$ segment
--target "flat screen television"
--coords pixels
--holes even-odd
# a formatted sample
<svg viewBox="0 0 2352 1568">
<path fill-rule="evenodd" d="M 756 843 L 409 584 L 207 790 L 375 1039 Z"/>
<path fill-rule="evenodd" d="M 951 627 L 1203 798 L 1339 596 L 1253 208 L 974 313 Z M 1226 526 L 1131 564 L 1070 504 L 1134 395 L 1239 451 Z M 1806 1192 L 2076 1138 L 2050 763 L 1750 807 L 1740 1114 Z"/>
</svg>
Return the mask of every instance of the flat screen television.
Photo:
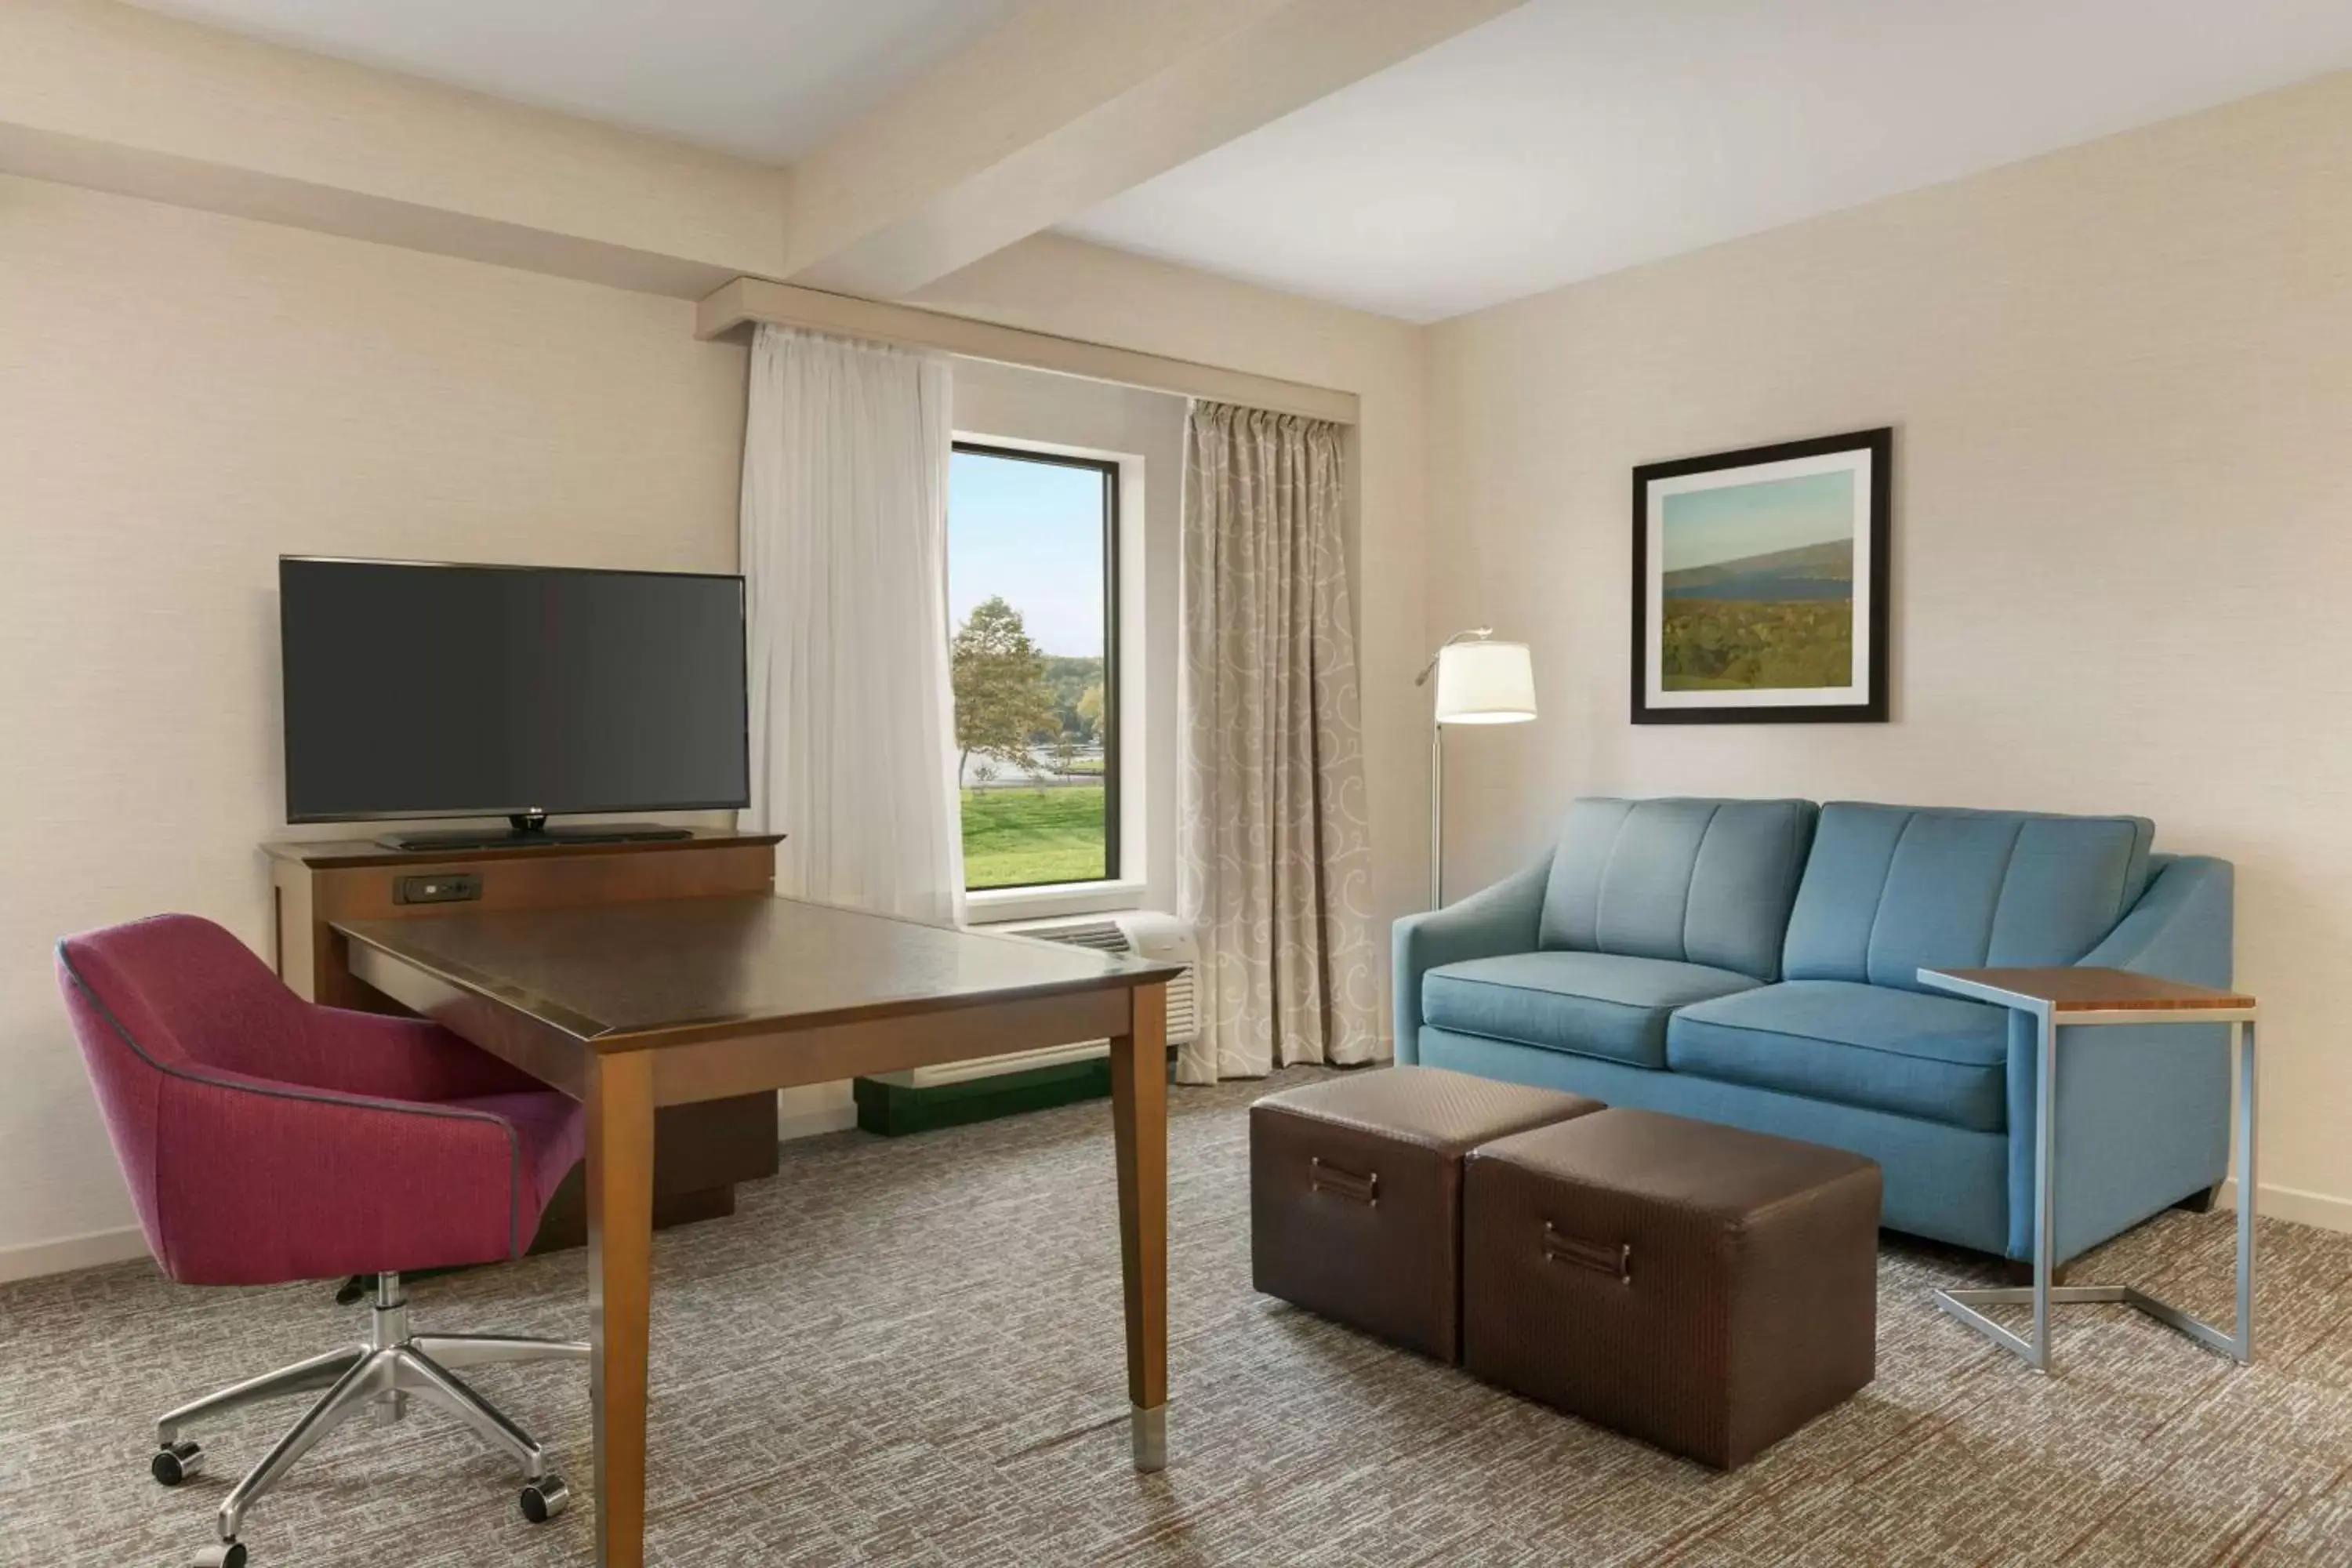
<svg viewBox="0 0 2352 1568">
<path fill-rule="evenodd" d="M 685 829 L 607 824 L 549 830 L 551 815 L 741 807 L 749 804 L 744 586 L 740 576 L 283 557 L 279 566 L 287 817 L 296 823 L 506 815 L 513 831 L 393 835 L 383 840 L 397 847 L 462 847 L 501 842 L 685 837 Z"/>
</svg>

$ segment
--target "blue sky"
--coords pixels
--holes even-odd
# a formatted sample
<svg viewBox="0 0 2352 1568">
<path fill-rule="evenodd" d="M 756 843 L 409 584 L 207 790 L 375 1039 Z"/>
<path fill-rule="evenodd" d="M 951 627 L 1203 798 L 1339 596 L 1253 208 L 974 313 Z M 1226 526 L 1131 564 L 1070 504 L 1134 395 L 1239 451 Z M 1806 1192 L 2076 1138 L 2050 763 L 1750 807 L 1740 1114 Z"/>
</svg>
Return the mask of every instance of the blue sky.
<svg viewBox="0 0 2352 1568">
<path fill-rule="evenodd" d="M 1853 537 L 1853 471 L 1837 471 L 1677 493 L 1663 498 L 1663 570 L 1669 572 Z"/>
<path fill-rule="evenodd" d="M 950 459 L 949 611 L 959 626 L 978 602 L 999 595 L 1023 614 L 1029 636 L 1041 651 L 1060 656 L 1099 657 L 1103 650 L 1104 615 L 1103 537 L 1104 479 L 1098 470 L 957 451 Z"/>
</svg>

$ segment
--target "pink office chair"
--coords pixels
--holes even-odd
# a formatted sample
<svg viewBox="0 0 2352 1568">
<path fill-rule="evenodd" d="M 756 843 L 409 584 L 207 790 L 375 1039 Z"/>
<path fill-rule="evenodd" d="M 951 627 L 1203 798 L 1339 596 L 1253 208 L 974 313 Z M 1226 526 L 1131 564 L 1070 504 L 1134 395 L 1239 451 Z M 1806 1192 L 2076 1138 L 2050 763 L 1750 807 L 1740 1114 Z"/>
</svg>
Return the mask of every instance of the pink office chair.
<svg viewBox="0 0 2352 1568">
<path fill-rule="evenodd" d="M 144 1234 L 165 1275 L 184 1284 L 252 1285 L 372 1273 L 376 1283 L 367 1339 L 189 1403 L 160 1418 L 153 1476 L 172 1487 L 200 1470 L 204 1451 L 182 1429 L 205 1417 L 262 1401 L 324 1388 L 324 1394 L 228 1494 L 218 1512 L 219 1542 L 197 1553 L 196 1568 L 244 1568 L 243 1516 L 327 1432 L 371 1406 L 398 1419 L 412 1394 L 447 1411 L 523 1467 L 522 1512 L 537 1523 L 561 1513 L 570 1496 L 543 1447 L 454 1374 L 459 1367 L 588 1356 L 587 1344 L 512 1337 L 426 1335 L 411 1331 L 398 1272 L 514 1258 L 531 1242 L 546 1202 L 583 1152 L 583 1108 L 430 1022 L 343 1011 L 300 1001 L 231 933 L 194 916 L 167 915 L 63 940 L 57 947 L 60 985 Z"/>
</svg>

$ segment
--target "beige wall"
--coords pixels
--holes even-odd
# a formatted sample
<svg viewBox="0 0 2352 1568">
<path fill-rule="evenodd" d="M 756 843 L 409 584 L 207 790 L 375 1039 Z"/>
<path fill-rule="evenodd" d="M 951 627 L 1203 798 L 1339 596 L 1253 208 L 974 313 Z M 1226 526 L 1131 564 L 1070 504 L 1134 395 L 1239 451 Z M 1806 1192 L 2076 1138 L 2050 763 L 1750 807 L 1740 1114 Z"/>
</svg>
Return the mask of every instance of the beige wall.
<svg viewBox="0 0 2352 1568">
<path fill-rule="evenodd" d="M 254 844 L 284 830 L 277 707 L 275 559 L 280 551 L 731 571 L 743 403 L 744 351 L 695 341 L 690 304 L 54 185 L 0 177 L 0 1277 L 11 1271 L 11 1250 L 120 1229 L 131 1215 L 55 991 L 49 944 L 62 933 L 169 909 L 207 914 L 267 952 L 267 877 Z M 18 1264 L 66 1266 L 71 1246 L 21 1255 Z"/>
<path fill-rule="evenodd" d="M 0 921 L 0 1277 L 126 1255 L 130 1213 L 55 994 L 47 952 L 57 934 L 169 908 L 205 913 L 266 946 L 266 880 L 253 845 L 283 829 L 276 701 L 273 558 L 282 551 L 719 569 L 733 564 L 744 351 L 694 341 L 691 307 L 672 300 L 46 183 L 0 176 L 0 859 L 12 889 Z M 1421 653 L 1422 338 L 1415 329 L 1065 241 L 1027 242 L 943 284 L 927 302 L 984 318 L 1361 393 L 1356 521 L 1372 830 L 1384 853 L 1379 921 L 1412 907 L 1422 878 L 1418 709 L 1408 683 Z M 1039 440 L 1076 405 L 1066 380 L 1051 395 L 1010 372 L 967 378 L 972 420 Z M 1147 426 L 1160 452 L 1171 402 L 1101 387 L 1061 440 L 1118 448 Z M 1151 486 L 1172 516 L 1172 473 L 1160 462 Z"/>
<path fill-rule="evenodd" d="M 2349 480 L 2336 458 L 2352 415 L 2352 210 L 2343 198 L 2352 79 L 2337 79 L 1528 300 L 1426 331 L 1048 236 L 1021 243 L 922 291 L 933 309 L 1357 393 L 1355 568 L 1379 924 L 1422 900 L 1426 702 L 1409 684 L 1434 633 L 1488 620 L 1536 645 L 1546 717 L 1532 728 L 1456 735 L 1451 836 L 1458 887 L 1512 865 L 1578 789 L 1786 793 L 2148 813 L 2167 847 L 2229 854 L 2242 866 L 2241 969 L 2273 1008 L 2264 1167 L 2282 1212 L 2352 1216 L 2352 1162 L 2333 1135 L 2352 1081 L 2321 1010 L 2352 910 L 2341 809 L 2352 772 L 2334 719 Z M 54 996 L 46 946 L 58 932 L 173 906 L 215 915 L 259 944 L 265 886 L 251 844 L 280 827 L 270 560 L 279 550 L 724 568 L 732 563 L 743 352 L 694 342 L 690 309 L 674 300 L 18 179 L 0 183 L 0 1275 L 27 1257 L 61 1266 L 79 1234 L 118 1232 L 129 1215 Z M 1634 730 L 1624 721 L 1628 467 L 1653 458 L 1882 422 L 1898 425 L 1895 725 Z M 695 168 L 690 213 L 630 208 L 627 231 L 586 222 L 593 182 L 676 153 L 548 125 L 530 166 L 449 172 L 573 203 L 530 220 L 709 265 L 773 242 L 728 226 L 740 169 Z M 370 146 L 423 140 L 439 110 L 375 81 L 361 107 L 387 118 Z M 467 187 L 383 186 L 384 198 L 487 212 Z M 46 1 L 11 15 L 58 25 L 96 11 Z M 520 249 L 515 259 L 561 271 L 578 260 Z M 236 69 L 296 66 L 237 51 Z"/>
<path fill-rule="evenodd" d="M 2352 79 L 2337 79 L 1423 330 L 1047 236 L 1021 243 L 922 291 L 932 309 L 1358 393 L 1354 554 L 1379 924 L 1422 900 L 1427 707 L 1410 683 L 1435 632 L 1488 620 L 1536 644 L 1546 718 L 1531 728 L 1456 735 L 1451 834 L 1458 886 L 1513 864 L 1577 789 L 1768 792 L 2147 812 L 2168 847 L 2230 854 L 2242 867 L 2241 966 L 2273 1009 L 2265 1173 L 2289 1212 L 2352 1215 L 2352 1156 L 2332 1147 L 2352 1078 L 2322 1018 L 2331 963 L 2352 919 L 2340 816 L 2348 763 L 2332 721 L 2348 482 L 2333 454 L 2352 425 L 2352 211 L 2343 198 Z M 118 1229 L 129 1216 L 54 997 L 45 949 L 56 933 L 167 906 L 212 913 L 259 942 L 264 884 L 251 843 L 280 827 L 269 559 L 281 549 L 724 568 L 732 562 L 743 353 L 692 341 L 691 309 L 668 300 L 17 179 L 0 183 L 0 1251 Z M 1895 708 L 1891 727 L 1634 730 L 1624 721 L 1628 467 L 1645 459 L 1881 422 L 1898 425 Z M 766 177 L 572 126 L 540 125 L 495 166 L 444 159 L 442 89 L 374 78 L 300 125 L 251 126 L 226 109 L 214 156 L 300 183 L 303 139 L 367 130 L 366 148 L 425 149 L 361 192 L 407 210 L 475 214 L 709 268 L 775 244 L 766 226 L 735 229 Z M 10 13 L 63 49 L 96 7 L 42 0 Z M 680 210 L 610 204 L 601 185 L 658 165 Z M 222 70 L 345 69 L 175 37 L 156 47 L 223 48 Z M 582 258 L 516 246 L 514 260 L 560 272 Z M 74 124 L 60 100 L 59 145 L 127 129 Z"/>
<path fill-rule="evenodd" d="M 1432 331 L 1432 628 L 1489 622 L 1534 644 L 1543 717 L 1534 727 L 1459 735 L 1448 818 L 1459 888 L 1508 868 L 1541 844 L 1570 795 L 1589 791 L 1795 795 L 2147 814 L 2163 848 L 2225 855 L 2239 865 L 2239 971 L 2266 1006 L 2262 1163 L 2265 1202 L 2278 1213 L 2352 1227 L 2352 1070 L 2339 996 L 2352 931 L 2352 747 L 2345 724 L 2352 554 L 2352 77 L 2340 77 L 1460 319 Z M 1626 721 L 1630 467 L 1643 461 L 1881 424 L 1896 426 L 1894 724 L 1640 728 Z"/>
</svg>

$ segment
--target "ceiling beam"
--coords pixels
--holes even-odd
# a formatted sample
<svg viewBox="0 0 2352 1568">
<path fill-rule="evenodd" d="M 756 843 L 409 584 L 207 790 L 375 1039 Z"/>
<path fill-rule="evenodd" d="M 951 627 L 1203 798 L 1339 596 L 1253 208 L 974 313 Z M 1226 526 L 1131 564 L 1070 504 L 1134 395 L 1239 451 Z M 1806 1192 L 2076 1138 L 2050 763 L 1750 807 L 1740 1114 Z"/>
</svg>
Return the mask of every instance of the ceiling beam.
<svg viewBox="0 0 2352 1568">
<path fill-rule="evenodd" d="M 697 334 L 706 340 L 735 337 L 753 323 L 767 322 L 1223 402 L 1229 402 L 1347 425 L 1358 423 L 1360 404 L 1354 393 L 928 310 L 906 305 L 850 297 L 745 277 L 731 281 L 698 302 Z"/>
<path fill-rule="evenodd" d="M 1103 198 L 1519 0 L 1034 0 L 1003 26 L 793 169 L 759 163 L 209 27 L 110 0 L 0 0 L 0 171 L 381 243 L 694 300 L 734 278 L 824 279 L 833 291 L 900 295 L 955 277 Z"/>
<path fill-rule="evenodd" d="M 0 171 L 692 299 L 739 273 L 771 271 L 782 264 L 782 170 L 341 60 L 303 53 L 106 0 L 0 0 Z"/>
<path fill-rule="evenodd" d="M 884 299 L 902 296 L 1522 3 L 1516 0 L 1034 0 L 998 28 L 851 124 L 793 166 L 784 184 L 784 279 L 829 290 Z"/>
</svg>

